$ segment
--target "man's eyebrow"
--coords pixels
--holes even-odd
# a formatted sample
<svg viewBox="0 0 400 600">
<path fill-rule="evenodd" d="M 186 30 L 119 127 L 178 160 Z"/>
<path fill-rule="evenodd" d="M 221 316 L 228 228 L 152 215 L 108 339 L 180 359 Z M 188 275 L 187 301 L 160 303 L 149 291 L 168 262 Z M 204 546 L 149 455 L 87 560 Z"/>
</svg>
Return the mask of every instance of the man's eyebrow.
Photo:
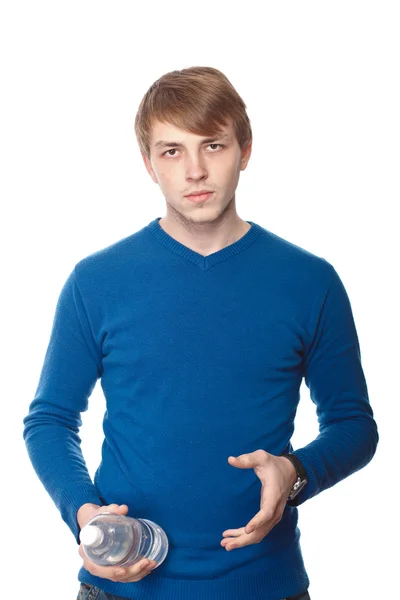
<svg viewBox="0 0 400 600">
<path fill-rule="evenodd" d="M 184 147 L 184 144 L 177 142 L 172 141 L 170 142 L 162 140 L 158 140 L 154 145 L 156 147 Z M 228 141 L 230 136 L 226 135 L 221 135 L 223 136 L 209 138 L 205 138 L 199 142 L 202 144 L 205 143 L 213 143 L 217 141 Z"/>
</svg>

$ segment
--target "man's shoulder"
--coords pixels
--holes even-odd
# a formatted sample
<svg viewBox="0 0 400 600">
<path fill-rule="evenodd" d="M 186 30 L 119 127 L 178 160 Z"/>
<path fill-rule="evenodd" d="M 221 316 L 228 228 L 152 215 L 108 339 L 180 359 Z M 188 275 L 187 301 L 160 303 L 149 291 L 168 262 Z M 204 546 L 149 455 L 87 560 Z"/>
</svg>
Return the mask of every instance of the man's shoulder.
<svg viewBox="0 0 400 600">
<path fill-rule="evenodd" d="M 329 261 L 322 256 L 317 254 L 306 248 L 263 227 L 260 228 L 263 230 L 263 237 L 266 244 L 266 256 L 271 256 L 276 260 L 276 264 L 279 268 L 293 270 L 299 275 L 314 274 L 319 277 L 330 277 L 333 267 Z"/>
<path fill-rule="evenodd" d="M 140 251 L 141 246 L 145 243 L 146 227 L 144 227 L 139 230 L 87 255 L 78 261 L 75 265 L 75 272 L 79 275 L 83 275 L 93 273 L 109 273 L 116 269 L 129 267 L 129 263 L 132 263 Z"/>
</svg>

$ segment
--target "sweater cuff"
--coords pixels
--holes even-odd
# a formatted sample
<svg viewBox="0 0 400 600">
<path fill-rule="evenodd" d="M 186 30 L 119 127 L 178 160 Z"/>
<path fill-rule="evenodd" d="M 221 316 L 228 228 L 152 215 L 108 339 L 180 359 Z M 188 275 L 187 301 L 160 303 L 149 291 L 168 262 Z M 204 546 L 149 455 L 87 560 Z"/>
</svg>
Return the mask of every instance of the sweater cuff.
<svg viewBox="0 0 400 600">
<path fill-rule="evenodd" d="M 317 461 L 313 461 L 312 451 L 309 449 L 304 448 L 290 451 L 297 456 L 301 462 L 307 474 L 307 483 L 295 498 L 287 501 L 288 506 L 297 507 L 316 495 L 321 491 L 320 482 L 323 477 L 323 473 L 318 473 L 316 467 Z"/>
<path fill-rule="evenodd" d="M 64 521 L 68 526 L 73 534 L 78 545 L 80 544 L 80 540 L 79 536 L 80 532 L 80 528 L 77 519 L 77 512 L 82 505 L 86 503 L 92 503 L 101 506 L 105 503 L 101 499 L 95 486 L 85 485 L 77 486 L 71 490 L 71 488 L 65 489 L 60 493 L 59 499 L 56 504 Z"/>
</svg>

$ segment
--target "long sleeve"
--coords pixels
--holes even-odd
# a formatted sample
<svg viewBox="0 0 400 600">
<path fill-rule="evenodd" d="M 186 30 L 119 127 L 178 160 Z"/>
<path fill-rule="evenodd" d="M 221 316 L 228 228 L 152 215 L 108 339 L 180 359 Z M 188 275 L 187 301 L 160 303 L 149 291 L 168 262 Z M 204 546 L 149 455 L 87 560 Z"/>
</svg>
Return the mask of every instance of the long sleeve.
<svg viewBox="0 0 400 600">
<path fill-rule="evenodd" d="M 320 433 L 316 439 L 304 447 L 293 450 L 303 463 L 308 475 L 308 484 L 290 504 L 297 506 L 365 466 L 373 458 L 379 439 L 377 427 L 369 401 L 367 386 L 361 363 L 360 347 L 349 299 L 343 284 L 333 266 L 327 263 L 331 270 L 330 284 L 316 312 L 316 321 L 311 340 L 305 357 L 304 374 L 305 382 L 310 391 L 310 396 L 316 407 Z"/>
<path fill-rule="evenodd" d="M 96 345 L 78 286 L 75 267 L 65 283 L 59 296 L 54 316 L 51 334 L 37 388 L 34 398 L 30 405 L 28 414 L 24 419 L 24 427 L 23 436 L 31 462 L 39 478 L 79 543 L 79 526 L 76 519 L 76 513 L 81 505 L 88 502 L 102 504 L 97 491 L 89 475 L 81 449 L 81 440 L 78 434 L 81 423 L 80 413 L 88 409 L 88 401 L 97 380 L 101 375 L 101 354 Z"/>
</svg>

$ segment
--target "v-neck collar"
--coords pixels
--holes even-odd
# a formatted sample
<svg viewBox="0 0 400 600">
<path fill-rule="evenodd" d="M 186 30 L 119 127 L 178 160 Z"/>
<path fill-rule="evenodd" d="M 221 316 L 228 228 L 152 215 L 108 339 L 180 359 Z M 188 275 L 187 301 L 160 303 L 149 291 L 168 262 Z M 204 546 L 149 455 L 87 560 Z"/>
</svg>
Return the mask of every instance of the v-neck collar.
<svg viewBox="0 0 400 600">
<path fill-rule="evenodd" d="M 262 229 L 259 225 L 251 221 L 245 221 L 251 225 L 249 230 L 240 238 L 235 242 L 209 255 L 204 256 L 179 242 L 165 231 L 158 222 L 163 217 L 158 217 L 149 223 L 148 228 L 157 239 L 161 243 L 170 250 L 178 254 L 206 271 L 230 257 L 242 252 L 255 242 L 261 233 Z"/>
</svg>

